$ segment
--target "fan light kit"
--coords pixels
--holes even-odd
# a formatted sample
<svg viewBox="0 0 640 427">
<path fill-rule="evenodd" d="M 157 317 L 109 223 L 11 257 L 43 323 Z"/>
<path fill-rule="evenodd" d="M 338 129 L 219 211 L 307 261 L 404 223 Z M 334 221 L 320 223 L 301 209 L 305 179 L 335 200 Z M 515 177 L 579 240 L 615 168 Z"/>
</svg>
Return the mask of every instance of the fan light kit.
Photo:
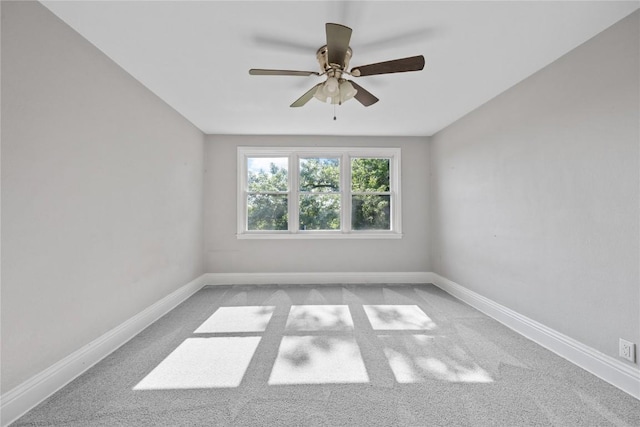
<svg viewBox="0 0 640 427">
<path fill-rule="evenodd" d="M 366 107 L 372 105 L 378 101 L 376 97 L 354 82 L 343 77 L 345 75 L 356 77 L 414 71 L 421 71 L 424 67 L 425 61 L 422 55 L 355 67 L 347 72 L 352 54 L 352 50 L 349 46 L 352 29 L 343 25 L 332 23 L 326 23 L 326 35 L 327 43 L 319 49 L 316 54 L 320 66 L 321 72 L 265 69 L 249 69 L 249 75 L 308 76 L 312 75 L 321 76 L 327 76 L 327 80 L 316 85 L 290 105 L 293 107 L 301 107 L 314 97 L 323 102 L 339 105 L 353 98 L 357 100 Z"/>
</svg>

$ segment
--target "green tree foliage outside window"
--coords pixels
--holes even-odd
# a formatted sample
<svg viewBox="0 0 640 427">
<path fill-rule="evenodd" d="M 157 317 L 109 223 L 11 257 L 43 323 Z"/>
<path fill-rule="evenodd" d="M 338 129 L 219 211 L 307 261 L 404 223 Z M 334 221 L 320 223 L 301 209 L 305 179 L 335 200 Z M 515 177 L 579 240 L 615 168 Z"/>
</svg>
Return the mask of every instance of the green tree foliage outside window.
<svg viewBox="0 0 640 427">
<path fill-rule="evenodd" d="M 248 195 L 248 230 L 288 230 L 288 198 L 285 196 L 261 194 Z"/>
<path fill-rule="evenodd" d="M 390 194 L 390 172 L 389 159 L 379 158 L 354 158 L 351 162 L 352 208 L 351 217 L 353 230 L 389 230 L 391 221 L 390 214 L 391 199 Z"/>
<path fill-rule="evenodd" d="M 340 160 L 336 158 L 302 158 L 299 164 L 299 188 L 300 192 L 299 211 L 299 229 L 304 230 L 340 230 L 340 224 Z"/>
<path fill-rule="evenodd" d="M 248 171 L 248 187 L 249 193 L 247 201 L 248 215 L 248 230 L 288 230 L 288 199 L 287 195 L 288 185 L 288 173 L 287 168 L 278 164 L 284 165 L 287 158 L 279 159 L 264 158 L 266 159 L 248 159 L 251 164 L 260 160 L 264 163 L 269 163 L 268 168 L 251 167 Z"/>
<path fill-rule="evenodd" d="M 341 230 L 340 158 L 301 158 L 299 162 L 298 177 L 299 201 L 298 199 L 299 230 Z M 288 230 L 289 225 L 288 210 L 288 171 L 286 158 L 249 158 L 248 176 L 247 221 L 248 230 Z M 386 158 L 352 158 L 351 163 L 351 229 L 356 230 L 390 230 L 391 195 L 390 190 L 390 160 Z M 260 167 L 252 165 L 260 163 Z"/>
</svg>

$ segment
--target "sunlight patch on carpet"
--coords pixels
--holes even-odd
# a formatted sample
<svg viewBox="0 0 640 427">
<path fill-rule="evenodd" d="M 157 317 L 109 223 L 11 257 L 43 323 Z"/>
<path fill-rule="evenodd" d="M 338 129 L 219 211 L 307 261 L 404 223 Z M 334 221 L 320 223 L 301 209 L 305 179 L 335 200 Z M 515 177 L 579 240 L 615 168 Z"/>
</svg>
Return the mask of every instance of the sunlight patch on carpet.
<svg viewBox="0 0 640 427">
<path fill-rule="evenodd" d="M 374 330 L 432 330 L 436 328 L 436 324 L 416 305 L 364 305 L 363 307 Z"/>
<path fill-rule="evenodd" d="M 227 388 L 239 386 L 261 338 L 257 337 L 217 337 L 213 338 L 188 338 L 170 354 L 140 382 L 132 390 L 189 389 L 216 388 Z"/>
<path fill-rule="evenodd" d="M 365 383 L 370 381 L 358 346 L 353 336 L 342 337 L 328 336 L 284 336 L 281 342 L 276 360 L 269 379 L 269 385 L 298 384 Z"/>
<path fill-rule="evenodd" d="M 347 305 L 293 305 L 290 310 L 289 316 L 287 320 L 286 329 L 289 331 L 336 331 L 353 330 L 353 321 L 349 309 Z"/>
<path fill-rule="evenodd" d="M 417 383 L 429 380 L 440 380 L 450 382 L 479 383 L 489 383 L 494 381 L 489 373 L 472 360 L 462 349 L 443 337 L 434 337 L 422 335 L 416 335 L 396 336 L 387 335 L 379 337 L 384 344 L 384 351 L 396 379 L 397 383 Z"/>
<path fill-rule="evenodd" d="M 227 333 L 250 332 L 264 332 L 274 312 L 275 306 L 239 306 L 237 307 L 220 307 L 201 325 L 196 329 L 195 333 Z"/>
</svg>

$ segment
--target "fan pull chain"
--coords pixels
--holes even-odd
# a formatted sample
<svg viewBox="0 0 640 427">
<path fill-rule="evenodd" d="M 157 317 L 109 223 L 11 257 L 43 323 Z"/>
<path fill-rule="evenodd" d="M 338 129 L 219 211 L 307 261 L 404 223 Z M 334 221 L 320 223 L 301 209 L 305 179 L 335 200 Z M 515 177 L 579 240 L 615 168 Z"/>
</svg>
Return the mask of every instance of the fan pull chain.
<svg viewBox="0 0 640 427">
<path fill-rule="evenodd" d="M 333 119 L 335 122 L 336 118 L 336 104 L 333 104 L 334 110 L 334 115 Z"/>
</svg>

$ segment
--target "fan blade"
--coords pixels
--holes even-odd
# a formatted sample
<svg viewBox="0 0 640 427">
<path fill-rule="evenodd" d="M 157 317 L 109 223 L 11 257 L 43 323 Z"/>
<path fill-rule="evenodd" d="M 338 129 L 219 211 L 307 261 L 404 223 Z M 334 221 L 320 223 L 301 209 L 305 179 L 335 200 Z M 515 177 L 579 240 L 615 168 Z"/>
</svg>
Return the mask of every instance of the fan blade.
<svg viewBox="0 0 640 427">
<path fill-rule="evenodd" d="M 300 107 L 305 105 L 314 95 L 318 87 L 322 85 L 324 83 L 319 83 L 313 87 L 293 103 L 289 106 L 292 107 Z"/>
<path fill-rule="evenodd" d="M 310 71 L 305 71 L 283 70 L 261 69 L 250 69 L 249 72 L 250 75 L 266 75 L 289 76 L 306 76 L 315 75 L 319 76 L 321 73 Z"/>
<path fill-rule="evenodd" d="M 367 107 L 379 101 L 379 99 L 364 89 L 353 81 L 349 80 L 349 81 L 354 87 L 357 91 L 356 95 L 353 97 L 357 100 L 363 105 Z"/>
<path fill-rule="evenodd" d="M 421 56 L 416 56 L 366 65 L 352 68 L 351 73 L 354 77 L 381 74 L 396 73 L 401 72 L 418 71 L 423 69 L 425 64 L 424 56 L 420 55 Z"/>
<path fill-rule="evenodd" d="M 344 62 L 349 46 L 352 30 L 351 28 L 339 24 L 327 23 L 326 26 L 326 30 L 328 62 L 330 64 L 338 64 L 342 67 L 344 66 Z"/>
</svg>

